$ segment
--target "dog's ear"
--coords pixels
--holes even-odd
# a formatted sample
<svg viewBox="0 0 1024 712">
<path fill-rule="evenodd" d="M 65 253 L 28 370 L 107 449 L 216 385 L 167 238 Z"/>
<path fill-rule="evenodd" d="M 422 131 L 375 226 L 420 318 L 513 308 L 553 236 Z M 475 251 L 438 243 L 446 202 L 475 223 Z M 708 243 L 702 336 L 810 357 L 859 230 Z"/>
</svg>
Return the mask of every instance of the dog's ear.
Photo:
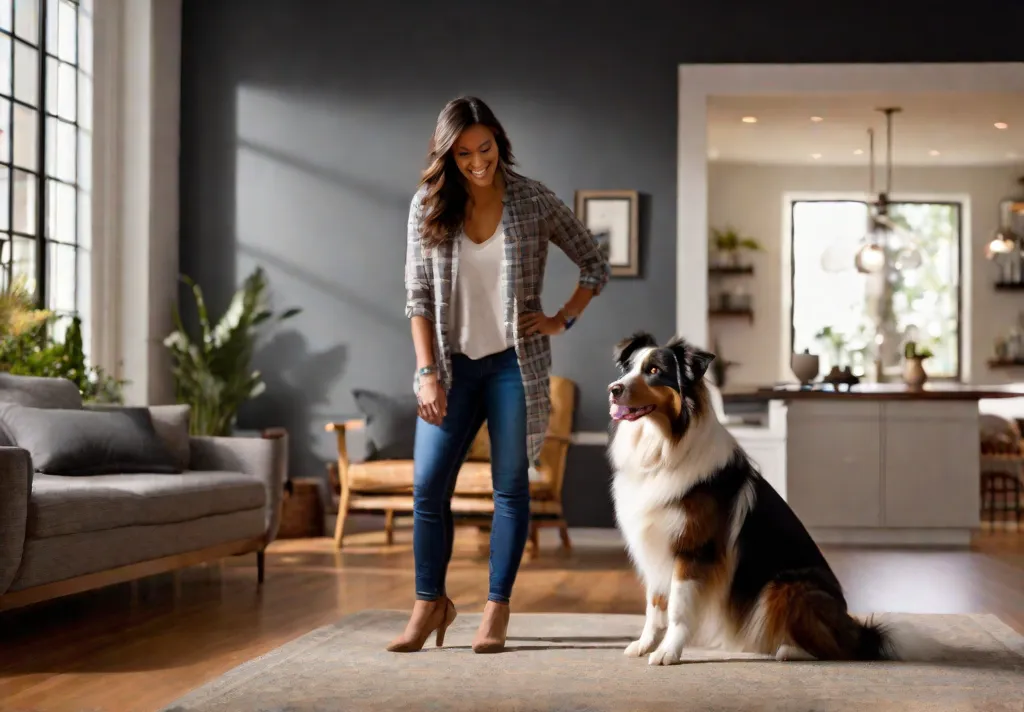
<svg viewBox="0 0 1024 712">
<path fill-rule="evenodd" d="M 695 384 L 701 380 L 716 357 L 714 354 L 698 348 L 681 337 L 675 337 L 666 345 L 676 357 L 677 363 L 681 366 L 680 381 L 685 379 Z"/>
<path fill-rule="evenodd" d="M 701 380 L 716 357 L 715 354 L 699 349 L 693 349 L 690 356 L 691 360 L 690 362 L 695 381 Z"/>
<path fill-rule="evenodd" d="M 628 371 L 631 358 L 636 351 L 642 348 L 657 346 L 657 340 L 648 332 L 639 331 L 620 341 L 614 348 L 613 357 L 618 368 L 623 372 Z"/>
</svg>

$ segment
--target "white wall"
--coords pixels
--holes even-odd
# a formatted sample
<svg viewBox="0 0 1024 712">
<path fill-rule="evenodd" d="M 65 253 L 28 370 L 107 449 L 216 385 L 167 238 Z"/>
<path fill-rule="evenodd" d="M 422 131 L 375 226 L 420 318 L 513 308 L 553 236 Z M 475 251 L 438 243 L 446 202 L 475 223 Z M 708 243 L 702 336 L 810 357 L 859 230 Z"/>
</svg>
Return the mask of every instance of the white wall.
<svg viewBox="0 0 1024 712">
<path fill-rule="evenodd" d="M 708 222 L 711 227 L 733 226 L 760 241 L 767 250 L 752 257 L 756 274 L 748 281 L 755 314 L 753 325 L 743 320 L 711 320 L 709 327 L 713 337 L 718 338 L 724 358 L 741 363 L 729 371 L 729 383 L 738 385 L 769 384 L 784 378 L 793 379 L 783 354 L 789 349 L 783 291 L 788 299 L 788 284 L 783 277 L 783 252 L 788 250 L 788 236 L 784 235 L 784 194 L 822 192 L 846 193 L 867 191 L 866 167 L 791 166 L 709 162 L 708 167 Z M 968 380 L 973 383 L 1006 383 L 1019 374 L 987 368 L 994 349 L 994 340 L 1014 323 L 1022 306 L 1018 292 L 996 292 L 991 286 L 995 279 L 995 266 L 984 259 L 983 250 L 998 222 L 998 201 L 1017 193 L 1021 167 L 949 167 L 937 168 L 897 167 L 893 174 L 894 201 L 901 197 L 968 195 L 970 203 L 964 213 L 964 233 L 971 241 L 971 255 L 963 254 L 965 309 L 970 308 Z"/>
<path fill-rule="evenodd" d="M 130 382 L 125 391 L 126 402 L 133 404 L 173 402 L 174 395 L 167 352 L 161 341 L 173 328 L 172 311 L 177 299 L 178 249 L 178 184 L 181 4 L 179 0 L 96 0 L 94 26 L 95 66 L 94 204 L 93 213 L 95 256 L 93 300 L 97 323 L 96 362 Z"/>
</svg>

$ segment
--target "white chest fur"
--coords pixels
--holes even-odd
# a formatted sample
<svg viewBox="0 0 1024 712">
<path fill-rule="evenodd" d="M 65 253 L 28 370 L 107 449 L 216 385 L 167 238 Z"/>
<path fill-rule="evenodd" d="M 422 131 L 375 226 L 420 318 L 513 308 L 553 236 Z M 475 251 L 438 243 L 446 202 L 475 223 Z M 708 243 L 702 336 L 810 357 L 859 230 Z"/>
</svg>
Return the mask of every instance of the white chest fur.
<svg viewBox="0 0 1024 712">
<path fill-rule="evenodd" d="M 736 443 L 726 429 L 714 417 L 700 420 L 681 442 L 674 443 L 666 439 L 656 425 L 647 420 L 620 423 L 608 451 L 614 473 L 612 492 L 617 523 L 625 541 L 627 550 L 648 587 L 665 591 L 670 584 L 674 565 L 674 545 L 685 530 L 686 520 L 680 501 L 693 485 L 725 464 L 732 455 Z"/>
</svg>

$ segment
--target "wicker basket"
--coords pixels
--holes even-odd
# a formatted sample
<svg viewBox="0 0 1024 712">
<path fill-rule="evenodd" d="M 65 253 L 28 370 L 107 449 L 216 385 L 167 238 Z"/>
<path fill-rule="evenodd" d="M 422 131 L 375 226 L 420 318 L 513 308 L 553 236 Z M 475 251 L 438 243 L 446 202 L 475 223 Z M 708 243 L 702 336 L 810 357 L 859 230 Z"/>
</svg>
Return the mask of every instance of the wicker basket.
<svg viewBox="0 0 1024 712">
<path fill-rule="evenodd" d="M 299 478 L 292 480 L 292 490 L 290 494 L 286 492 L 283 501 L 281 521 L 277 539 L 308 538 L 324 536 L 324 510 L 321 492 L 322 480 L 315 478 Z"/>
</svg>

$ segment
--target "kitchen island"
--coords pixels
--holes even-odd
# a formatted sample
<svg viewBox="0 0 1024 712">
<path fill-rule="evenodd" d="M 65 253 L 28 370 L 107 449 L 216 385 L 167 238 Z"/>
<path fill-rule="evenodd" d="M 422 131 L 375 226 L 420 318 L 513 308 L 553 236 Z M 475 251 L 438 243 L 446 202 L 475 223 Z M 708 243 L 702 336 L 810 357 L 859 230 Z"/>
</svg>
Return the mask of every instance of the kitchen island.
<svg viewBox="0 0 1024 712">
<path fill-rule="evenodd" d="M 775 433 L 775 450 L 765 450 L 753 427 L 731 427 L 734 433 L 820 544 L 842 544 L 912 546 L 968 546 L 980 517 L 980 487 L 979 400 L 1024 397 L 1024 389 L 936 383 L 915 390 L 900 384 L 868 384 L 854 386 L 848 391 L 795 386 L 723 390 L 727 411 L 730 403 L 767 403 L 768 417 L 765 433 Z"/>
</svg>

